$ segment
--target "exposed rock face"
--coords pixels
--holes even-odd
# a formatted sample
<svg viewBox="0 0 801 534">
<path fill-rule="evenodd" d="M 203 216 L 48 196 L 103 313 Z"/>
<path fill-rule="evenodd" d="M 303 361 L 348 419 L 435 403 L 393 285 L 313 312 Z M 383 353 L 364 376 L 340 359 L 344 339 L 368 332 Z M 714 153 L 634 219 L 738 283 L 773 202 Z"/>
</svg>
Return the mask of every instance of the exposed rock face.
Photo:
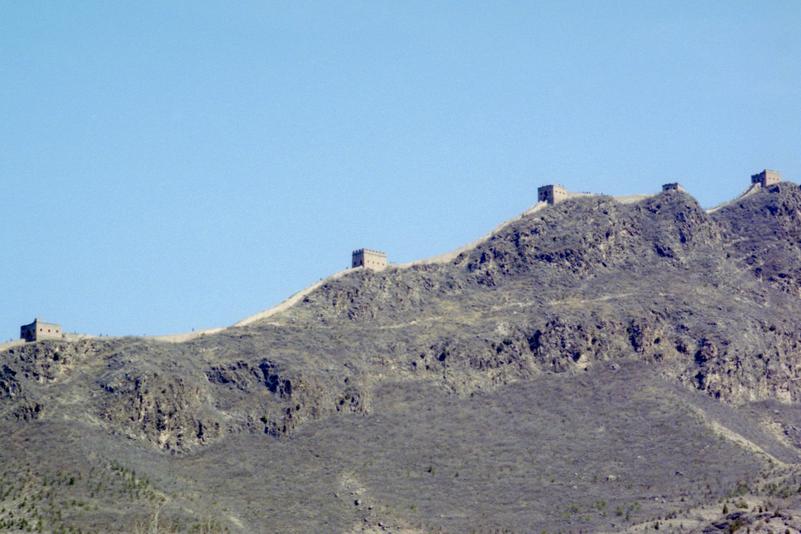
<svg viewBox="0 0 801 534">
<path fill-rule="evenodd" d="M 182 377 L 161 375 L 155 372 L 140 372 L 134 373 L 124 372 L 116 375 L 100 384 L 107 395 L 99 411 L 100 415 L 115 426 L 126 429 L 129 434 L 147 439 L 165 449 L 180 449 L 193 445 L 203 443 L 209 439 L 219 436 L 220 422 L 203 417 L 204 392 L 197 384 L 189 383 Z"/>
<path fill-rule="evenodd" d="M 264 433 L 274 436 L 280 436 L 288 434 L 299 424 L 306 420 L 317 417 L 325 413 L 342 410 L 348 393 L 339 392 L 339 403 L 336 398 L 336 386 L 326 386 L 316 381 L 309 382 L 302 378 L 289 378 L 277 364 L 265 358 L 252 364 L 241 359 L 225 366 L 213 366 L 206 371 L 207 379 L 218 390 L 212 392 L 217 400 L 218 408 L 228 410 L 235 406 L 244 411 L 245 426 L 251 429 L 261 429 Z M 357 406 L 352 411 L 357 411 L 361 408 Z M 254 405 L 253 398 L 258 399 Z"/>
<path fill-rule="evenodd" d="M 18 382 L 16 379 L 16 371 L 4 364 L 0 372 L 0 395 L 4 398 L 12 398 L 16 396 L 20 393 L 20 387 Z"/>
<path fill-rule="evenodd" d="M 128 339 L 37 343 L 5 351 L 0 370 L 0 395 L 8 402 L 35 403 L 22 414 L 55 413 L 63 402 L 49 395 L 49 385 L 60 385 L 59 395 L 86 394 L 93 402 L 62 409 L 90 411 L 113 431 L 137 437 L 166 450 L 185 451 L 240 431 L 261 432 L 278 437 L 291 433 L 303 422 L 339 413 L 369 413 L 372 389 L 384 381 L 429 380 L 464 394 L 548 373 L 575 373 L 629 358 L 652 362 L 654 371 L 730 404 L 769 399 L 785 402 L 801 401 L 801 336 L 792 318 L 801 316 L 801 194 L 796 185 L 782 183 L 709 215 L 686 193 L 669 191 L 636 204 L 621 204 L 608 197 L 575 198 L 520 219 L 449 264 L 357 272 L 323 285 L 291 310 L 266 322 L 175 345 Z M 66 380 L 79 370 L 91 380 Z"/>
</svg>

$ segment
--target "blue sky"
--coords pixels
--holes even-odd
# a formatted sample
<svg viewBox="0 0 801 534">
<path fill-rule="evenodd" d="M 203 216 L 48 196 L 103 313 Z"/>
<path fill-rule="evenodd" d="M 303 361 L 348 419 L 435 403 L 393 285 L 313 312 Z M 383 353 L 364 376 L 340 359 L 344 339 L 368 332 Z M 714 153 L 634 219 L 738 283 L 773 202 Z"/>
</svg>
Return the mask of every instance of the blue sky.
<svg viewBox="0 0 801 534">
<path fill-rule="evenodd" d="M 0 340 L 18 336 L 18 326 L 36 316 L 61 322 L 66 330 L 108 334 L 159 334 L 231 324 L 348 265 L 351 249 L 364 246 L 386 250 L 394 262 L 411 261 L 459 247 L 533 204 L 539 183 L 562 182 L 571 190 L 626 194 L 656 191 L 663 182 L 680 181 L 706 207 L 737 195 L 760 168 L 778 168 L 787 179 L 801 182 L 801 3 L 796 1 L 468 2 L 15 2 L 0 0 L 0 187 L 2 191 Z"/>
</svg>

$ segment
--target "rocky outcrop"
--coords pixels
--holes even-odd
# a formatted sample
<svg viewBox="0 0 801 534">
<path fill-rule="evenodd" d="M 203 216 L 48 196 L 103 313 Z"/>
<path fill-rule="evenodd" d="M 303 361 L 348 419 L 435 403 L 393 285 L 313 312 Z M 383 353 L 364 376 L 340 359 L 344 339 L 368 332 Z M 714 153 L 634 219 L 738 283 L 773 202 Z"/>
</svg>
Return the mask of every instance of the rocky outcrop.
<svg viewBox="0 0 801 534">
<path fill-rule="evenodd" d="M 181 376 L 166 376 L 157 372 L 131 370 L 116 374 L 99 384 L 105 394 L 99 409 L 99 415 L 114 427 L 124 429 L 129 435 L 149 441 L 166 450 L 183 450 L 208 441 L 219 436 L 221 428 L 219 419 L 203 414 L 207 393 L 195 384 Z"/>
<path fill-rule="evenodd" d="M 18 381 L 16 377 L 17 372 L 10 368 L 7 364 L 3 364 L 0 370 L 0 398 L 10 399 L 15 397 L 21 393 L 21 389 Z"/>
<path fill-rule="evenodd" d="M 292 392 L 292 383 L 290 379 L 284 378 L 279 374 L 276 364 L 263 358 L 256 366 L 252 366 L 245 361 L 241 360 L 222 366 L 213 366 L 205 373 L 209 381 L 214 384 L 230 386 L 247 393 L 253 392 L 258 387 L 265 387 L 274 395 L 281 399 L 291 398 Z"/>
<path fill-rule="evenodd" d="M 95 358 L 112 346 L 110 342 L 91 340 L 84 340 L 75 342 L 47 341 L 26 344 L 8 349 L 5 354 L 6 365 L 11 366 L 22 378 L 41 383 L 54 382 L 69 374 L 74 367 L 87 358 Z"/>
</svg>

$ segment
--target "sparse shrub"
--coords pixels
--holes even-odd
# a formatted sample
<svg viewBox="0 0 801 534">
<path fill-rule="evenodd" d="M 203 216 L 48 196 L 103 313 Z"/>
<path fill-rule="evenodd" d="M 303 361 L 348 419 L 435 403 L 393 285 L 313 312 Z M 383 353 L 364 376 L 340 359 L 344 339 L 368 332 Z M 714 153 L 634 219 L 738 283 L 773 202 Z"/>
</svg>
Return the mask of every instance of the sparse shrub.
<svg viewBox="0 0 801 534">
<path fill-rule="evenodd" d="M 729 531 L 730 533 L 734 533 L 744 526 L 744 522 L 740 519 L 735 519 L 729 526 Z"/>
</svg>

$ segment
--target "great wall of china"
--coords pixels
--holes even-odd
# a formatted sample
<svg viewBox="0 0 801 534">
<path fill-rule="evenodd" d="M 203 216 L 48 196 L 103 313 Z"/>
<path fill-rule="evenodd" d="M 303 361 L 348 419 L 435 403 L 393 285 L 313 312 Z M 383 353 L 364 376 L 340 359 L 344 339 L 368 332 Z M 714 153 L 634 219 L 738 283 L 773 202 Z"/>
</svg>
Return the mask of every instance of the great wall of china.
<svg viewBox="0 0 801 534">
<path fill-rule="evenodd" d="M 520 215 L 502 223 L 480 238 L 450 252 L 425 259 L 399 264 L 390 264 L 385 252 L 364 248 L 353 250 L 351 257 L 351 267 L 328 276 L 289 297 L 277 305 L 239 321 L 229 327 L 219 327 L 183 333 L 144 337 L 151 340 L 170 343 L 185 342 L 206 335 L 214 334 L 229 328 L 240 328 L 274 316 L 290 308 L 306 296 L 324 284 L 358 270 L 379 271 L 405 269 L 421 265 L 446 263 L 481 244 L 510 224 L 549 206 L 580 197 L 595 196 L 595 193 L 581 193 L 571 192 L 559 184 L 546 184 L 538 188 L 538 202 Z M 70 341 L 99 337 L 85 334 L 72 334 L 62 333 L 61 326 L 55 323 L 44 323 L 36 319 L 32 324 L 21 326 L 21 338 L 0 344 L 0 350 L 42 339 L 55 339 Z M 738 196 L 705 211 L 711 213 L 781 181 L 781 174 L 776 170 L 765 169 L 751 176 L 751 181 L 747 189 Z M 616 201 L 623 203 L 633 203 L 654 196 L 645 194 L 613 197 Z M 662 184 L 662 192 L 673 191 L 686 192 L 683 186 L 677 182 Z M 45 329 L 50 329 L 50 334 L 44 332 L 37 334 L 37 322 Z"/>
</svg>

